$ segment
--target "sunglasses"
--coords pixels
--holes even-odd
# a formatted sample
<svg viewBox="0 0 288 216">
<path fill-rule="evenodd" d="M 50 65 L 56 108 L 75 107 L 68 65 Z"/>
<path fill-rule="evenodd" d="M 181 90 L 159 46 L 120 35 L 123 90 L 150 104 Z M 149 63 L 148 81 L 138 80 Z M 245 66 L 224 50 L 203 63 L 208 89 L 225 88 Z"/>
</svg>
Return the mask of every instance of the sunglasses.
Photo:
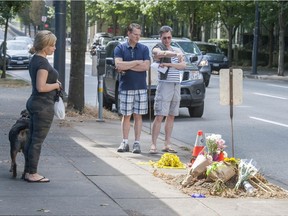
<svg viewBox="0 0 288 216">
<path fill-rule="evenodd" d="M 166 39 L 170 40 L 171 38 L 171 36 L 167 36 L 169 37 L 162 37 L 163 40 L 167 40 Z"/>
</svg>

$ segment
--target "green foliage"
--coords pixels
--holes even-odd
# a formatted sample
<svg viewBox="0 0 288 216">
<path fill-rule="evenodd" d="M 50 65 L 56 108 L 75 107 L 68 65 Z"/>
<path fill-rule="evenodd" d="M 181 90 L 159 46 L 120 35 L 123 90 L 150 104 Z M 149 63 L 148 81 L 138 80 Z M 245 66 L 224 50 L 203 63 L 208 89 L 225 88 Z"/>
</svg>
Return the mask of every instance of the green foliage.
<svg viewBox="0 0 288 216">
<path fill-rule="evenodd" d="M 30 4 L 30 1 L 26 0 L 28 1 L 0 1 L 0 16 L 1 16 L 5 19 L 9 19 L 13 17 L 20 11 L 28 5 Z"/>
<path fill-rule="evenodd" d="M 229 40 L 227 39 L 220 39 L 212 38 L 208 40 L 209 43 L 213 43 L 218 45 L 221 49 L 228 49 Z"/>
<path fill-rule="evenodd" d="M 41 18 L 44 14 L 45 10 L 45 2 L 42 0 L 38 1 L 40 0 L 32 0 L 32 3 L 30 8 L 29 15 L 32 21 L 35 26 L 39 26 L 42 23 Z"/>
<path fill-rule="evenodd" d="M 30 7 L 30 5 L 25 6 L 27 7 L 21 9 L 18 14 L 19 17 L 21 21 L 24 25 L 29 25 L 31 23 L 31 19 L 29 15 Z"/>
</svg>

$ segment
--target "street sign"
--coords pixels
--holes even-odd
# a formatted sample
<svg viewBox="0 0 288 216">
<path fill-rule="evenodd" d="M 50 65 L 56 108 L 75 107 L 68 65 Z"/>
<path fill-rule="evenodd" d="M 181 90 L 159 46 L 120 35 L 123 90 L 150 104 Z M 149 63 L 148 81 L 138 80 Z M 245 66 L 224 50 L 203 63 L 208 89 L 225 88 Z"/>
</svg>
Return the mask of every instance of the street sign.
<svg viewBox="0 0 288 216">
<path fill-rule="evenodd" d="M 242 104 L 243 98 L 242 100 L 243 90 L 243 71 L 240 69 L 234 69 L 231 68 L 227 69 L 221 69 L 219 75 L 220 73 L 220 79 L 219 83 L 220 87 L 220 104 L 223 105 L 229 105 L 230 107 L 231 130 L 232 155 L 232 157 L 236 157 L 234 155 L 234 139 L 233 118 L 233 109 L 234 105 L 237 105 Z"/>
<path fill-rule="evenodd" d="M 47 21 L 47 17 L 46 16 L 42 16 L 41 19 L 41 21 L 45 23 Z"/>
<path fill-rule="evenodd" d="M 230 69 L 221 69 L 220 72 L 220 83 L 219 81 L 220 89 L 220 104 L 223 105 L 230 105 L 230 102 L 232 103 L 231 105 L 238 105 L 242 104 L 243 100 L 243 71 L 240 69 L 232 69 L 230 72 Z M 230 87 L 231 84 L 231 89 Z"/>
</svg>

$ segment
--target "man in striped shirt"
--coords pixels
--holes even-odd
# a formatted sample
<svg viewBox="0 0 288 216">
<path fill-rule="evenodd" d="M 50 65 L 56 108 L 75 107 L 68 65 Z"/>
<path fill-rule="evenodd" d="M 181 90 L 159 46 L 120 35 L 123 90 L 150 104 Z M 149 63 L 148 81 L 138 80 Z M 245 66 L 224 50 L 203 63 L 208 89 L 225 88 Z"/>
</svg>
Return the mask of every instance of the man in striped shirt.
<svg viewBox="0 0 288 216">
<path fill-rule="evenodd" d="M 179 115 L 179 108 L 181 96 L 180 89 L 180 72 L 186 67 L 186 63 L 180 50 L 176 50 L 171 47 L 172 32 L 172 28 L 168 26 L 162 26 L 159 31 L 161 42 L 155 46 L 152 50 L 154 61 L 158 62 L 162 70 L 158 70 L 158 83 L 154 103 L 154 110 L 155 118 L 153 122 L 152 129 L 152 143 L 150 149 L 150 153 L 153 154 L 157 153 L 156 143 L 160 132 L 162 122 L 165 116 L 165 140 L 164 147 L 162 150 L 163 152 L 178 153 L 170 147 L 170 141 L 174 123 L 174 118 Z"/>
</svg>

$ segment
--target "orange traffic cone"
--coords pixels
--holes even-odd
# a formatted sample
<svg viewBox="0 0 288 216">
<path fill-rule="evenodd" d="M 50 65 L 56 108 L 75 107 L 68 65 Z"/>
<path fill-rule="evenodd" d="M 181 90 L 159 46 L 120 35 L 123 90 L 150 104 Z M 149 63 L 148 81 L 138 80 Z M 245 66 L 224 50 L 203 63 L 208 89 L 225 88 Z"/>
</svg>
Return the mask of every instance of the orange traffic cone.
<svg viewBox="0 0 288 216">
<path fill-rule="evenodd" d="M 192 157 L 191 161 L 192 165 L 193 163 L 199 154 L 202 153 L 205 146 L 204 145 L 203 131 L 201 130 L 200 129 L 197 133 L 197 135 L 194 146 L 192 153 Z"/>
</svg>

